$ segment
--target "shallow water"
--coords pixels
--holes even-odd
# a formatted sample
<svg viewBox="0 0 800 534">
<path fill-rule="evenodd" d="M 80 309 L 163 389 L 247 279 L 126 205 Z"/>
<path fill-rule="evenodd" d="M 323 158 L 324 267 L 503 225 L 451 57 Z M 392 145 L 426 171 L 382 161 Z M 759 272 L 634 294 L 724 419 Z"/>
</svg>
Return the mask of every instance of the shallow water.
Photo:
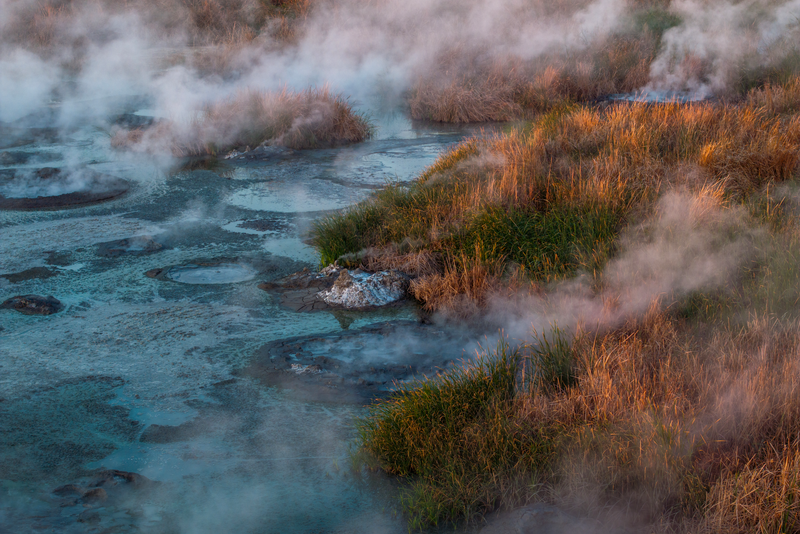
<svg viewBox="0 0 800 534">
<path fill-rule="evenodd" d="M 51 211 L 0 211 L 0 275 L 45 266 L 56 275 L 11 283 L 0 277 L 0 300 L 23 294 L 55 295 L 66 306 L 64 311 L 44 318 L 0 310 L 0 531 L 23 532 L 300 532 L 407 532 L 395 509 L 395 484 L 381 476 L 352 472 L 348 467 L 348 451 L 354 437 L 353 420 L 365 409 L 360 404 L 311 402 L 236 374 L 264 343 L 293 336 L 337 332 L 383 321 L 416 318 L 414 305 L 369 312 L 349 312 L 345 323 L 334 312 L 298 313 L 282 308 L 274 297 L 255 286 L 317 264 L 318 254 L 303 241 L 315 217 L 359 200 L 388 181 L 409 181 L 445 147 L 463 138 L 467 130 L 415 125 L 396 115 L 379 123 L 377 139 L 352 147 L 308 152 L 283 151 L 261 159 L 230 159 L 209 170 L 169 172 L 161 161 L 109 151 L 107 136 L 95 128 L 74 131 L 51 142 L 13 148 L 14 152 L 49 153 L 52 167 L 65 160 L 130 182 L 131 190 L 122 197 L 93 206 Z M 86 502 L 52 493 L 64 484 L 88 485 L 100 468 L 136 472 L 159 483 L 144 490 L 109 490 L 106 500 Z M 102 254 L 101 244 L 150 235 L 164 248 L 123 247 L 116 255 Z M 161 279 L 144 276 L 154 269 L 168 269 Z M 15 157 L 0 161 L 38 161 Z"/>
</svg>

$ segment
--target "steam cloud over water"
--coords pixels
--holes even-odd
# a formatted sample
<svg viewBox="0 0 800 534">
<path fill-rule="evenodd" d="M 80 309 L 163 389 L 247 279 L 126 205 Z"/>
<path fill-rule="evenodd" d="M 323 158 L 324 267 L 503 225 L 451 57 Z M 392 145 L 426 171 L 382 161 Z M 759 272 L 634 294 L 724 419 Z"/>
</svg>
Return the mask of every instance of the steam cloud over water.
<svg viewBox="0 0 800 534">
<path fill-rule="evenodd" d="M 525 1 L 462 2 L 452 0 L 368 3 L 351 1 L 319 2 L 302 24 L 296 43 L 280 44 L 265 31 L 247 44 L 236 45 L 225 52 L 225 78 L 205 72 L 201 65 L 182 62 L 180 49 L 194 41 L 184 4 L 140 5 L 126 9 L 99 2 L 74 2 L 50 8 L 32 0 L 3 0 L 0 27 L 3 33 L 0 88 L 0 121 L 16 121 L 53 99 L 63 103 L 61 121 L 80 120 L 80 114 L 103 115 L 104 110 L 98 97 L 125 94 L 148 94 L 154 96 L 159 114 L 188 120 L 203 104 L 228 96 L 243 88 L 276 90 L 287 86 L 298 90 L 329 83 L 334 90 L 361 99 L 377 95 L 396 97 L 409 88 L 419 76 L 453 75 L 441 66 L 455 56 L 468 62 L 506 59 L 531 60 L 546 54 L 568 54 L 600 46 L 614 33 L 624 34 L 634 23 L 634 5 L 623 0 L 600 0 L 559 4 Z M 651 67 L 650 89 L 688 90 L 710 94 L 725 91 L 743 62 L 758 66 L 785 60 L 798 34 L 800 2 L 673 1 L 669 9 L 679 23 L 664 33 L 661 50 Z M 228 11 L 249 9 L 247 1 L 221 4 Z M 37 22 L 32 36 L 22 40 L 31 18 Z M 37 36 L 51 47 L 36 47 Z M 91 98 L 91 107 L 78 105 Z"/>
</svg>

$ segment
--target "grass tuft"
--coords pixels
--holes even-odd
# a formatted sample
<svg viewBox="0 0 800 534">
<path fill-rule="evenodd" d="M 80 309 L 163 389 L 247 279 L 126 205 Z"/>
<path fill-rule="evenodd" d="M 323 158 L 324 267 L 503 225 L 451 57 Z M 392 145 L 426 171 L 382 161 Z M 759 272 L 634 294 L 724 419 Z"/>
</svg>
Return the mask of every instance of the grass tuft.
<svg viewBox="0 0 800 534">
<path fill-rule="evenodd" d="M 285 146 L 295 149 L 321 148 L 363 141 L 372 135 L 372 127 L 366 117 L 354 112 L 348 101 L 341 96 L 332 93 L 328 87 L 293 92 L 286 89 L 280 92 L 268 92 L 245 90 L 226 100 L 207 105 L 189 124 L 183 124 L 173 121 L 163 121 L 145 129 L 117 131 L 112 139 L 111 146 L 151 152 L 161 152 L 166 147 L 176 157 L 223 154 L 235 149 L 246 150 L 265 144 Z"/>
<path fill-rule="evenodd" d="M 501 341 L 494 353 L 485 353 L 476 361 L 440 374 L 433 378 L 403 386 L 389 399 L 373 406 L 368 416 L 360 421 L 358 430 L 365 450 L 377 458 L 381 467 L 388 472 L 403 477 L 413 477 L 403 497 L 403 505 L 410 518 L 410 528 L 414 529 L 474 516 L 494 508 L 502 501 L 509 506 L 519 502 L 521 497 L 530 493 L 531 474 L 549 463 L 554 446 L 546 440 L 530 440 L 531 436 L 543 437 L 548 430 L 534 427 L 514 417 L 514 405 L 517 394 L 517 380 L 522 355 Z"/>
</svg>

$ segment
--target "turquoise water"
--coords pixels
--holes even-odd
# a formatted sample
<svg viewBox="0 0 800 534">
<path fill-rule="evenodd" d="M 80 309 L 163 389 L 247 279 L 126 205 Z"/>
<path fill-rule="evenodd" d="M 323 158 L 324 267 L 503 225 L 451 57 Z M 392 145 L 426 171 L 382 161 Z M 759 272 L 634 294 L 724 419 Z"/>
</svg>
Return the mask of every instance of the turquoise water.
<svg viewBox="0 0 800 534">
<path fill-rule="evenodd" d="M 53 295 L 64 303 L 65 311 L 47 317 L 25 316 L 7 309 L 0 314 L 0 532 L 406 532 L 407 528 L 395 509 L 395 483 L 382 476 L 354 472 L 347 466 L 354 420 L 365 408 L 354 404 L 313 402 L 235 375 L 264 343 L 292 336 L 338 332 L 344 327 L 334 314 L 326 312 L 302 314 L 287 310 L 256 285 L 317 264 L 318 255 L 304 242 L 314 218 L 358 201 L 388 181 L 409 181 L 446 147 L 462 139 L 468 130 L 414 124 L 397 115 L 379 119 L 376 139 L 352 147 L 304 152 L 281 151 L 259 160 L 229 159 L 207 170 L 179 170 L 174 163 L 114 152 L 104 130 L 93 127 L 72 131 L 51 142 L 12 149 L 48 155 L 48 165 L 76 164 L 128 181 L 132 189 L 123 197 L 89 207 L 52 211 L 0 211 L 0 275 L 45 267 L 52 275 L 13 283 L 0 277 L 0 300 L 23 294 Z M 157 483 L 142 489 L 108 489 L 107 498 L 94 502 L 52 493 L 63 484 L 92 485 L 102 468 L 140 473 Z M 412 305 L 383 311 L 349 314 L 350 330 L 375 322 L 417 317 Z M 114 256 L 100 254 L 99 245 L 138 236 L 148 236 L 164 247 L 148 253 L 140 248 Z M 145 272 L 168 268 L 166 276 L 151 278 Z M 36 167 L 36 158 L 32 158 L 15 168 Z"/>
</svg>

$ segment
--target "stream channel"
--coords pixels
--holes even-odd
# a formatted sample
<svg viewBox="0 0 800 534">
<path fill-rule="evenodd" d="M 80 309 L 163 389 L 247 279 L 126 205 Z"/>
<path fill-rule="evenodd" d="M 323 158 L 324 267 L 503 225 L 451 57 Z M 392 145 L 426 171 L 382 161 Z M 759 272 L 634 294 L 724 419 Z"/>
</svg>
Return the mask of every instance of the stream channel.
<svg viewBox="0 0 800 534">
<path fill-rule="evenodd" d="M 0 532 L 408 532 L 396 505 L 397 483 L 382 475 L 351 471 L 347 454 L 355 439 L 354 420 L 364 412 L 370 393 L 385 391 L 392 373 L 379 380 L 365 376 L 385 364 L 411 365 L 417 356 L 432 368 L 468 355 L 469 340 L 426 338 L 414 303 L 366 312 L 347 311 L 302 313 L 283 307 L 275 296 L 256 287 L 319 263 L 318 253 L 304 242 L 314 218 L 357 202 L 390 180 L 410 181 L 444 149 L 475 132 L 466 128 L 413 123 L 399 114 L 378 118 L 375 139 L 349 147 L 309 151 L 267 150 L 255 158 L 235 158 L 202 168 L 167 168 L 151 157 L 113 151 L 109 145 L 108 128 L 96 124 L 53 133 L 24 124 L 12 130 L 22 136 L 0 148 L 0 194 L 24 198 L 25 178 L 44 168 L 80 167 L 129 187 L 123 195 L 70 209 L 0 209 L 0 302 L 16 295 L 52 295 L 63 303 L 63 311 L 42 317 L 0 309 Z M 246 371 L 264 345 L 296 337 L 316 336 L 314 354 L 358 363 L 348 382 L 317 397 L 312 380 L 276 385 Z M 379 384 L 361 396 L 346 396 L 348 383 Z M 120 103 L 117 116 L 131 116 L 138 108 Z M 378 322 L 409 328 L 389 334 Z M 167 276 L 147 277 L 145 272 L 167 268 Z M 31 196 L 56 193 L 32 186 Z M 311 368 L 306 364 L 291 368 L 299 372 Z"/>
</svg>

